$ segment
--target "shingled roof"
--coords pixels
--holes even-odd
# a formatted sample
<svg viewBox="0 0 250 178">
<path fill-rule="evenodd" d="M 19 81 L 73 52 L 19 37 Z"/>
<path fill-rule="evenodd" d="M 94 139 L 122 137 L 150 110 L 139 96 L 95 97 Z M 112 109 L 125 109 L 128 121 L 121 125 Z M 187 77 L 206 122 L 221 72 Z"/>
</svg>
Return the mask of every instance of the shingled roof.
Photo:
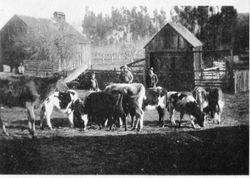
<svg viewBox="0 0 250 178">
<path fill-rule="evenodd" d="M 41 18 L 37 18 L 21 15 L 14 15 L 17 17 L 22 20 L 25 24 L 35 32 L 38 33 L 52 33 L 58 31 L 60 27 L 60 30 L 64 31 L 63 32 L 73 36 L 77 39 L 79 43 L 89 43 L 91 42 L 87 39 L 79 32 L 72 26 L 66 22 L 63 22 L 63 29 L 61 29 L 59 24 L 49 19 Z"/>
<path fill-rule="evenodd" d="M 192 33 L 185 27 L 182 25 L 178 23 L 179 24 L 175 23 L 169 23 L 171 22 L 167 23 L 159 32 L 157 32 L 145 46 L 146 47 L 157 35 L 158 34 L 168 25 L 170 26 L 178 33 L 189 43 L 194 47 L 202 46 L 202 42 Z"/>
</svg>

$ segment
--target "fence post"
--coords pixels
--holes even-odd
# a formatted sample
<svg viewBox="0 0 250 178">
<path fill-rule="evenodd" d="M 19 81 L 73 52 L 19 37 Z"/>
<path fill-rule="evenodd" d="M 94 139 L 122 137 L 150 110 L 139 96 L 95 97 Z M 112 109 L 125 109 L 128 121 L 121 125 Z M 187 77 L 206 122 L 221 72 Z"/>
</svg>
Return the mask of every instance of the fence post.
<svg viewBox="0 0 250 178">
<path fill-rule="evenodd" d="M 37 61 L 37 67 L 36 74 L 38 77 L 39 68 L 40 68 L 38 59 Z"/>
<path fill-rule="evenodd" d="M 234 50 L 230 49 L 230 54 L 232 62 L 233 60 L 233 51 Z"/>
<path fill-rule="evenodd" d="M 103 53 L 102 58 L 102 63 L 104 64 L 105 63 L 104 58 L 105 60 L 104 55 Z"/>
</svg>

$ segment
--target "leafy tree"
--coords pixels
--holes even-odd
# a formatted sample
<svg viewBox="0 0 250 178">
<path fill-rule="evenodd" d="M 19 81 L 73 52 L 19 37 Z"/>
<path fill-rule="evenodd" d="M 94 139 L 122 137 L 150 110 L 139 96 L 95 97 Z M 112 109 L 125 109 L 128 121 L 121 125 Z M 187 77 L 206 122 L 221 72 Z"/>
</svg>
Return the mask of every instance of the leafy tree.
<svg viewBox="0 0 250 178">
<path fill-rule="evenodd" d="M 95 15 L 93 12 L 88 10 L 88 8 L 85 8 L 85 16 L 82 25 L 83 29 L 83 33 L 85 33 L 92 40 L 94 44 L 103 44 L 107 39 L 108 35 L 112 34 L 113 31 L 123 31 L 125 35 L 124 37 L 130 33 L 132 33 L 132 39 L 135 40 L 154 34 L 156 31 L 151 18 L 148 13 L 147 7 L 141 5 L 138 9 L 134 7 L 130 10 L 123 6 L 121 10 L 112 7 L 110 16 L 99 14 Z M 161 25 L 165 19 L 164 11 L 161 11 L 159 22 Z"/>
<path fill-rule="evenodd" d="M 15 65 L 19 65 L 19 62 L 25 59 L 38 60 L 56 61 L 56 60 L 60 59 L 60 62 L 66 66 L 68 62 L 74 55 L 75 50 L 75 45 L 77 40 L 75 36 L 69 33 L 68 32 L 68 26 L 63 23 L 59 25 L 58 24 L 58 28 L 49 28 L 51 29 L 46 28 L 42 29 L 39 27 L 34 26 L 33 28 L 28 28 L 28 30 L 22 34 L 18 34 L 10 36 L 12 43 L 7 43 L 11 46 L 3 49 L 9 49 L 4 51 L 5 58 L 8 59 L 8 65 L 14 66 Z"/>
<path fill-rule="evenodd" d="M 219 12 L 218 7 L 210 6 L 200 6 L 196 7 L 190 6 L 180 6 L 182 7 L 174 6 L 174 10 L 177 15 L 172 15 L 172 21 L 179 22 L 186 27 L 198 37 L 204 44 L 204 49 L 217 49 L 227 47 L 225 48 L 232 47 L 234 43 L 234 39 L 235 25 L 237 21 L 237 11 L 231 6 L 222 6 Z"/>
<path fill-rule="evenodd" d="M 236 24 L 234 36 L 235 36 L 234 43 L 234 50 L 236 51 L 245 50 L 243 51 L 248 51 L 249 49 L 249 13 L 241 13 L 243 14 L 238 14 L 237 19 L 237 24 Z"/>
</svg>

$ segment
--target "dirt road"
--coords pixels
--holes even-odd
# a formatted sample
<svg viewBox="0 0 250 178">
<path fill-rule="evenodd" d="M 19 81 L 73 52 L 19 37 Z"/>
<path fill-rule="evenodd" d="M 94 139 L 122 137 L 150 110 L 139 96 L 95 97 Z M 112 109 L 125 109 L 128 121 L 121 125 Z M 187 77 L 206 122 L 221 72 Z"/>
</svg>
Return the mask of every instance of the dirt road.
<svg viewBox="0 0 250 178">
<path fill-rule="evenodd" d="M 220 125 L 209 123 L 206 128 L 194 130 L 185 117 L 181 128 L 171 128 L 168 121 L 166 128 L 162 128 L 157 125 L 158 115 L 153 111 L 145 113 L 144 129 L 140 132 L 130 131 L 125 132 L 123 129 L 115 129 L 114 131 L 98 130 L 97 126 L 92 126 L 85 132 L 78 129 L 68 128 L 69 124 L 65 116 L 57 112 L 53 114 L 52 123 L 56 129 L 52 131 L 46 129 L 41 131 L 38 127 L 39 123 L 37 120 L 37 139 L 31 140 L 27 129 L 27 120 L 24 111 L 19 108 L 3 109 L 3 119 L 7 124 L 7 129 L 11 136 L 9 137 L 0 134 L 0 174 L 130 174 L 170 175 L 223 174 L 227 175 L 234 174 L 249 174 L 249 93 L 235 95 L 225 94 L 226 104 L 222 122 Z M 167 115 L 166 119 L 169 120 Z"/>
</svg>

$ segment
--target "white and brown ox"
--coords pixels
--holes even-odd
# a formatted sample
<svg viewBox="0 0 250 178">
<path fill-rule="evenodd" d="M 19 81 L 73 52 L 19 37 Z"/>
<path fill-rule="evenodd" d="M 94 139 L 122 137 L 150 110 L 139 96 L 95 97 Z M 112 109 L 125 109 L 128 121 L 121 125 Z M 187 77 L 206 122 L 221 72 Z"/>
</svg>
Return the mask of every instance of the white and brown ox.
<svg viewBox="0 0 250 178">
<path fill-rule="evenodd" d="M 51 77 L 45 78 L 29 76 L 23 75 L 25 76 L 16 76 L 18 75 L 13 76 L 13 75 L 5 77 L 4 74 L 0 76 L 0 105 L 6 105 L 10 107 L 15 106 L 22 107 L 27 109 L 28 122 L 29 130 L 32 136 L 36 135 L 35 134 L 35 115 L 34 111 L 35 107 L 39 107 L 42 102 L 59 86 L 63 90 L 67 90 L 67 85 L 61 85 L 59 81 L 62 75 L 56 75 Z M 0 116 L 0 124 L 4 134 L 8 135 L 4 124 L 1 118 L 1 113 Z"/>
<path fill-rule="evenodd" d="M 216 88 L 210 87 L 211 88 L 196 87 L 193 92 L 193 94 L 199 105 L 200 109 L 207 115 L 204 117 L 208 118 L 210 117 L 215 122 L 219 124 L 221 121 L 221 117 L 223 110 L 224 106 L 224 102 L 223 93 L 221 89 L 220 88 Z"/>
<path fill-rule="evenodd" d="M 84 114 L 83 109 L 83 103 L 78 96 L 78 95 L 77 91 L 73 90 L 68 90 L 65 92 L 61 92 L 57 91 L 55 92 L 46 99 L 43 104 L 40 115 L 40 127 L 43 128 L 43 122 L 45 118 L 49 129 L 53 130 L 52 129 L 51 119 L 51 115 L 52 113 L 54 108 L 57 108 L 60 112 L 65 113 L 68 117 L 69 122 L 71 127 L 74 127 L 76 122 L 83 122 L 82 126 L 85 131 L 86 129 L 88 120 L 86 115 Z M 80 118 L 83 121 L 79 121 Z M 75 125 L 79 126 L 79 123 Z"/>
<path fill-rule="evenodd" d="M 107 86 L 103 91 L 112 94 L 122 94 L 123 96 L 123 109 L 130 113 L 132 118 L 134 117 L 136 118 L 136 122 L 133 129 L 137 129 L 139 130 L 143 128 L 143 119 L 144 115 L 143 106 L 143 100 L 146 99 L 146 95 L 145 88 L 142 84 L 138 83 L 129 83 L 131 84 L 123 83 L 119 83 L 115 84 L 111 84 Z"/>
<path fill-rule="evenodd" d="M 120 105 L 120 107 L 119 111 L 122 111 L 120 115 L 122 115 L 123 122 L 125 122 L 125 131 L 126 129 L 126 117 L 130 114 L 132 121 L 130 126 L 134 128 L 133 129 L 137 128 L 137 124 L 133 121 L 135 116 L 137 121 L 139 117 L 140 119 L 142 115 L 145 111 L 152 110 L 157 110 L 159 115 L 159 122 L 163 127 L 164 125 L 164 120 L 166 104 L 166 100 L 167 92 L 164 88 L 160 87 L 152 88 L 148 88 L 145 92 L 145 97 L 139 95 L 144 95 L 144 92 L 138 93 L 140 92 L 136 92 L 142 89 L 142 84 L 139 85 L 135 83 L 127 85 L 128 84 L 112 84 L 112 86 L 108 86 L 106 90 L 106 91 L 110 92 L 111 89 L 112 91 L 111 93 L 115 93 L 113 90 L 116 89 L 116 91 L 120 91 L 120 93 L 124 92 L 122 96 L 123 96 L 122 105 Z M 134 93 L 132 96 L 132 92 L 128 95 L 127 93 L 123 91 L 128 89 L 129 93 L 132 88 L 134 89 Z M 142 100 L 142 105 L 138 105 L 138 98 L 141 98 L 140 103 Z M 140 123 L 140 124 L 144 125 L 142 120 L 139 119 Z M 124 115 L 125 113 L 125 119 L 124 117 L 123 113 Z"/>
<path fill-rule="evenodd" d="M 0 73 L 0 105 L 6 105 L 11 107 L 14 106 L 22 107 L 27 109 L 28 123 L 30 133 L 34 138 L 35 134 L 35 115 L 34 111 L 36 107 L 40 108 L 41 105 L 46 99 L 51 94 L 57 89 L 64 92 L 68 90 L 67 83 L 77 78 L 80 74 L 86 70 L 87 66 L 83 65 L 84 66 L 80 66 L 65 78 L 62 80 L 63 74 L 55 74 L 54 76 L 45 78 L 25 75 L 15 75 L 3 73 Z M 1 117 L 1 112 L 0 115 L 0 126 L 5 134 L 8 135 L 4 124 Z"/>
<path fill-rule="evenodd" d="M 176 111 L 179 112 L 180 112 L 180 118 L 179 127 L 181 126 L 181 122 L 183 118 L 184 114 L 185 114 L 189 115 L 191 123 L 194 128 L 197 128 L 196 124 L 197 124 L 201 127 L 204 127 L 204 115 L 195 99 L 192 95 L 191 93 L 179 92 L 169 92 L 168 95 L 168 103 L 167 107 L 170 115 L 170 118 L 172 125 L 176 125 L 174 116 Z"/>
</svg>

